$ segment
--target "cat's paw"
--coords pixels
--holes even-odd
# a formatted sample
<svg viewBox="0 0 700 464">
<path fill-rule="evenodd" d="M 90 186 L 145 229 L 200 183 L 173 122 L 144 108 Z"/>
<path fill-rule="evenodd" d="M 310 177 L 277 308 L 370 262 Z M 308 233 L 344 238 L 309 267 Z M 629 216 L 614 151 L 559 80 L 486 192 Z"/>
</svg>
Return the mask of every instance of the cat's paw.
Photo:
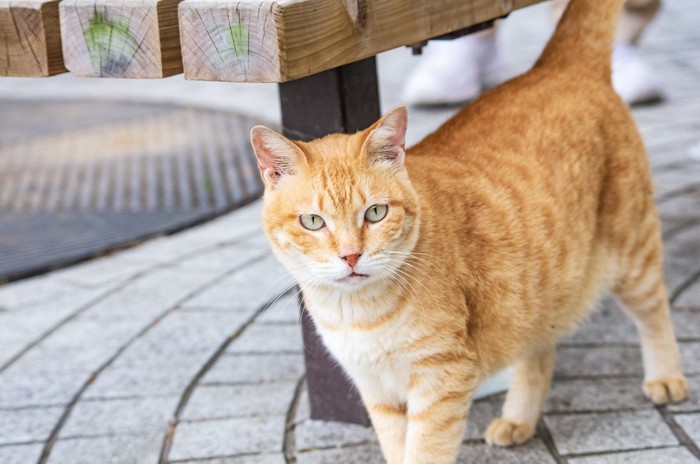
<svg viewBox="0 0 700 464">
<path fill-rule="evenodd" d="M 515 423 L 502 418 L 492 421 L 485 433 L 485 440 L 489 445 L 508 446 L 524 443 L 534 435 L 535 429 L 533 426 L 525 424 Z"/>
<path fill-rule="evenodd" d="M 643 385 L 643 390 L 646 396 L 656 404 L 666 404 L 670 402 L 679 402 L 685 399 L 689 392 L 689 388 L 687 380 L 681 375 L 677 376 L 645 381 Z"/>
</svg>

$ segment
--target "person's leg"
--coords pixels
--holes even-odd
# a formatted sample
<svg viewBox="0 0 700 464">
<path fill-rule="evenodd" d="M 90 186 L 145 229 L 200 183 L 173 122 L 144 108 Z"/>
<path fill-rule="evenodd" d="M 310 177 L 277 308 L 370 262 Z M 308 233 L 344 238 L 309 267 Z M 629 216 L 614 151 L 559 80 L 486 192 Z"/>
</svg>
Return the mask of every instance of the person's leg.
<svg viewBox="0 0 700 464">
<path fill-rule="evenodd" d="M 433 40 L 425 47 L 419 64 L 409 77 L 404 88 L 403 99 L 407 104 L 422 105 L 460 104 L 475 98 L 481 93 L 484 82 L 495 67 L 497 60 L 497 52 L 495 27 L 453 40 Z"/>
<path fill-rule="evenodd" d="M 661 6 L 661 0 L 627 0 L 618 24 L 616 39 L 619 42 L 636 45 L 649 23 L 653 20 Z"/>
</svg>

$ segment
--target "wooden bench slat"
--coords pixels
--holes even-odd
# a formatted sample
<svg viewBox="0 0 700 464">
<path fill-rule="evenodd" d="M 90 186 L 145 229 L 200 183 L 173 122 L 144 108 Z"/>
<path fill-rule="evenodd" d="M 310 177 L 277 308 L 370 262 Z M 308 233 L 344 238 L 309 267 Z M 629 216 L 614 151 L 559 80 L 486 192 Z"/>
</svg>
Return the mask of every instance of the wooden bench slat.
<svg viewBox="0 0 700 464">
<path fill-rule="evenodd" d="M 75 75 L 85 77 L 159 78 L 181 73 L 182 66 L 177 17 L 177 7 L 180 0 L 63 0 L 60 5 L 64 60 L 67 68 Z"/>
<path fill-rule="evenodd" d="M 306 76 L 362 59 L 396 47 L 421 41 L 501 17 L 513 10 L 537 3 L 542 0 L 242 0 L 185 0 L 179 5 L 180 27 L 185 77 L 189 79 L 243 82 L 283 82 Z"/>
<path fill-rule="evenodd" d="M 0 0 L 0 76 L 35 77 L 43 77 L 65 72 L 62 58 L 58 8 L 59 0 Z"/>
</svg>

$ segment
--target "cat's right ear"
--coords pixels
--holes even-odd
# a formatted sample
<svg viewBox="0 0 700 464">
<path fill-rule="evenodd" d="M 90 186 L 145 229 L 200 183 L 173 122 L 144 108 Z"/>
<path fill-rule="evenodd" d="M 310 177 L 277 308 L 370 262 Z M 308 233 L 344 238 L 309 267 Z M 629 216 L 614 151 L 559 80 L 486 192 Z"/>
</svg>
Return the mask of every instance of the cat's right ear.
<svg viewBox="0 0 700 464">
<path fill-rule="evenodd" d="M 251 143 L 257 158 L 261 176 L 266 185 L 270 187 L 274 187 L 284 175 L 291 175 L 296 173 L 301 163 L 305 163 L 305 156 L 299 147 L 290 140 L 278 133 L 266 127 L 258 125 L 253 127 L 251 131 Z"/>
<path fill-rule="evenodd" d="M 407 127 L 407 107 L 402 105 L 393 108 L 385 114 L 370 128 L 370 132 L 364 143 L 363 150 L 368 156 L 372 163 L 386 164 L 395 169 L 402 167 L 405 159 L 405 138 Z"/>
</svg>

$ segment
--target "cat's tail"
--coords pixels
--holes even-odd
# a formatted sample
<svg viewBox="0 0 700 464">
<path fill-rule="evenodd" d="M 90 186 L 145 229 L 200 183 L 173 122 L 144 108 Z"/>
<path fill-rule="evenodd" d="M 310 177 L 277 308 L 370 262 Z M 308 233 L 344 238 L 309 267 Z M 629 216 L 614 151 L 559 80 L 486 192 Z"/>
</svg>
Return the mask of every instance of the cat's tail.
<svg viewBox="0 0 700 464">
<path fill-rule="evenodd" d="M 614 39 L 617 22 L 624 0 L 571 0 L 554 33 L 536 64 L 535 67 L 555 67 L 563 70 L 576 72 L 582 75 L 610 80 L 612 47 Z"/>
</svg>

